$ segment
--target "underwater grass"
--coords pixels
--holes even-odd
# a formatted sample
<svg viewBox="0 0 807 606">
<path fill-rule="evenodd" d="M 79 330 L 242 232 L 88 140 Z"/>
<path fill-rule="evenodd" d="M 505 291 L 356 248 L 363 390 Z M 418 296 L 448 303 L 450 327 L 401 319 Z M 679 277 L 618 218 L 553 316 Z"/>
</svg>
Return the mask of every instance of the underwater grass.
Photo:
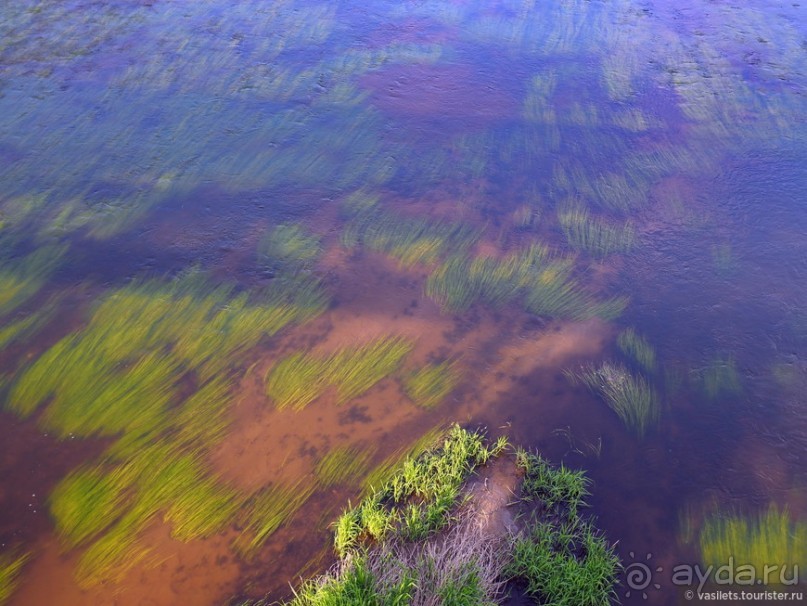
<svg viewBox="0 0 807 606">
<path fill-rule="evenodd" d="M 656 424 L 660 417 L 660 407 L 657 394 L 648 381 L 642 376 L 633 374 L 623 366 L 606 362 L 598 367 L 590 367 L 582 369 L 574 376 L 595 393 L 599 394 L 618 415 L 626 426 L 642 438 L 648 430 Z"/>
<path fill-rule="evenodd" d="M 160 441 L 148 444 L 121 462 L 110 460 L 76 470 L 58 484 L 49 498 L 50 511 L 60 538 L 67 547 L 87 545 L 76 571 L 77 582 L 85 587 L 120 577 L 149 551 L 138 539 L 146 526 L 161 515 L 161 519 L 170 525 L 173 537 L 184 541 L 207 537 L 220 531 L 232 522 L 244 499 L 240 495 L 211 475 L 201 461 L 201 452 Z"/>
<path fill-rule="evenodd" d="M 319 238 L 306 234 L 300 226 L 295 224 L 287 225 L 283 224 L 277 226 L 262 238 L 258 246 L 259 263 L 279 271 L 297 271 L 313 264 L 320 255 L 321 249 Z"/>
<path fill-rule="evenodd" d="M 471 305 L 480 300 L 490 305 L 499 306 L 520 299 L 527 310 L 538 315 L 574 319 L 585 319 L 596 316 L 611 319 L 619 315 L 627 302 L 623 299 L 597 301 L 593 295 L 583 290 L 571 275 L 573 267 L 572 261 L 554 258 L 545 246 L 533 245 L 527 249 L 500 259 L 481 257 L 469 260 L 461 256 L 454 256 L 448 259 L 431 273 L 426 283 L 426 294 L 447 311 L 460 312 L 468 309 Z"/>
<path fill-rule="evenodd" d="M 270 369 L 266 376 L 266 391 L 278 409 L 290 408 L 300 410 L 312 402 L 330 387 L 336 387 L 338 403 L 343 403 L 364 393 L 378 382 L 396 371 L 403 359 L 411 350 L 413 346 L 410 342 L 399 337 L 385 337 L 360 347 L 344 348 L 327 357 L 320 358 L 305 354 L 297 353 L 283 359 Z"/>
<path fill-rule="evenodd" d="M 644 337 L 640 335 L 632 328 L 627 328 L 618 335 L 617 340 L 617 344 L 621 352 L 629 358 L 633 360 L 643 369 L 649 373 L 653 373 L 656 368 L 656 356 L 655 351 L 652 346 Z"/>
<path fill-rule="evenodd" d="M 793 567 L 803 570 L 807 562 L 807 523 L 793 520 L 787 510 L 771 504 L 765 511 L 749 516 L 716 514 L 706 519 L 699 535 L 701 558 L 705 565 L 717 567 L 727 565 L 732 557 L 734 566 L 753 566 L 759 575 L 767 567 L 777 567 L 769 579 L 761 579 L 774 585 L 782 582 L 781 574 L 785 574 L 787 580 L 799 575 Z"/>
<path fill-rule="evenodd" d="M 57 266 L 67 249 L 62 246 L 43 246 L 34 252 L 20 259 L 10 260 L 4 260 L 0 265 L 0 316 L 10 313 L 27 301 L 40 290 Z"/>
<path fill-rule="evenodd" d="M 272 533 L 284 524 L 305 502 L 311 495 L 315 489 L 314 485 L 304 485 L 302 481 L 290 486 L 273 485 L 254 495 L 239 512 L 238 518 L 243 530 L 233 543 L 234 548 L 245 557 L 250 557 L 259 549 Z"/>
<path fill-rule="evenodd" d="M 593 255 L 602 257 L 612 253 L 631 251 L 635 244 L 635 233 L 632 225 L 629 221 L 620 226 L 610 224 L 604 221 L 592 218 L 585 209 L 570 209 L 558 212 L 558 219 L 567 240 L 573 248 L 585 251 Z"/>
<path fill-rule="evenodd" d="M 251 303 L 246 293 L 234 296 L 230 286 L 210 288 L 201 273 L 191 272 L 168 284 L 156 280 L 137 284 L 117 291 L 103 300 L 93 314 L 87 327 L 60 340 L 20 374 L 10 389 L 7 408 L 23 417 L 30 416 L 42 403 L 49 402 L 40 419 L 42 427 L 61 435 L 112 435 L 135 430 L 140 426 L 156 424 L 178 397 L 177 383 L 187 371 L 194 371 L 204 380 L 229 368 L 239 358 L 238 354 L 254 346 L 264 336 L 270 336 L 288 324 L 308 319 L 322 309 L 317 303 L 310 307 L 292 305 L 280 299 Z"/>
<path fill-rule="evenodd" d="M 403 382 L 404 391 L 409 398 L 419 406 L 429 409 L 438 406 L 449 393 L 456 387 L 460 377 L 456 364 L 451 362 L 444 362 L 440 364 L 428 364 L 404 377 Z"/>
<path fill-rule="evenodd" d="M 0 605 L 5 604 L 14 592 L 19 582 L 19 577 L 25 565 L 29 558 L 29 554 L 20 554 L 11 552 L 0 553 Z"/>
<path fill-rule="evenodd" d="M 478 232 L 470 227 L 422 217 L 409 217 L 395 214 L 379 209 L 373 204 L 368 210 L 359 211 L 345 228 L 342 238 L 342 244 L 348 247 L 363 246 L 375 251 L 386 254 L 396 259 L 402 267 L 410 267 L 416 264 L 433 264 L 450 252 L 467 249 L 478 238 Z"/>
<path fill-rule="evenodd" d="M 730 356 L 717 356 L 703 368 L 693 371 L 695 376 L 699 380 L 701 388 L 711 401 L 726 396 L 737 396 L 743 392 L 741 380 L 734 358 Z"/>
<path fill-rule="evenodd" d="M 20 341 L 29 337 L 37 332 L 51 320 L 55 314 L 56 309 L 56 305 L 51 303 L 31 314 L 0 327 L 0 351 L 14 343 Z"/>
<path fill-rule="evenodd" d="M 352 484 L 365 474 L 369 466 L 370 461 L 375 451 L 374 447 L 370 449 L 355 447 L 341 447 L 332 450 L 317 463 L 314 473 L 319 483 L 324 486 L 330 486 L 344 484 Z"/>
</svg>

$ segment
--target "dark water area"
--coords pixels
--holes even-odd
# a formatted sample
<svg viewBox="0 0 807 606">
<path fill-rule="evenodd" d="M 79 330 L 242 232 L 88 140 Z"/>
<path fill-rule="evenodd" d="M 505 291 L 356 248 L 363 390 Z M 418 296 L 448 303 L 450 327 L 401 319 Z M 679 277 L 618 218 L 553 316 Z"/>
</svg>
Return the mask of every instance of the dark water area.
<svg viewBox="0 0 807 606">
<path fill-rule="evenodd" d="M 333 564 L 331 525 L 373 468 L 400 455 L 431 430 L 454 421 L 538 450 L 555 463 L 585 469 L 593 481 L 591 511 L 627 567 L 641 562 L 653 575 L 645 584 L 625 576 L 615 590 L 620 604 L 692 604 L 670 573 L 679 564 L 704 564 L 716 548 L 708 531 L 728 519 L 756 528 L 737 549 L 807 567 L 807 429 L 807 8 L 795 2 L 611 0 L 363 2 L 81 1 L 25 0 L 0 7 L 0 576 L 24 555 L 8 604 L 224 605 L 232 597 L 287 599 L 293 585 Z M 397 367 L 347 402 L 333 385 L 302 406 L 285 406 L 271 394 L 278 366 L 296 354 L 319 359 L 395 336 L 409 347 Z M 645 430 L 618 414 L 606 397 L 569 377 L 608 363 L 648 386 L 658 419 Z M 456 385 L 437 407 L 424 407 L 407 394 L 406 378 L 416 370 L 449 361 L 457 371 Z M 343 483 L 327 484 L 319 464 L 341 448 L 366 457 L 367 467 Z M 284 490 L 288 498 L 272 512 L 280 522 L 247 549 L 262 495 Z M 785 548 L 759 546 L 769 511 L 786 512 Z M 632 334 L 655 356 L 648 367 L 625 343 Z M 524 261 L 537 247 L 546 251 L 537 268 Z M 176 462 L 176 476 L 155 480 Z"/>
</svg>

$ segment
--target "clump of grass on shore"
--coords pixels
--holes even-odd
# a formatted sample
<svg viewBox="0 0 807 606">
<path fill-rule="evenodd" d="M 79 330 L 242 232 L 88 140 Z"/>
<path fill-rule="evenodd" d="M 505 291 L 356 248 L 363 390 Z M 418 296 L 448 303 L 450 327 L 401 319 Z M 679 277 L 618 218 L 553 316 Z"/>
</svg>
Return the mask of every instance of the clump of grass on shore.
<svg viewBox="0 0 807 606">
<path fill-rule="evenodd" d="M 631 223 L 627 222 L 620 226 L 610 224 L 604 221 L 592 218 L 585 209 L 569 209 L 558 213 L 558 219 L 569 244 L 574 248 L 585 251 L 596 256 L 605 256 L 612 253 L 630 251 L 635 244 L 635 233 Z"/>
<path fill-rule="evenodd" d="M 11 552 L 0 553 L 0 605 L 5 604 L 15 590 L 19 582 L 19 577 L 29 557 L 28 554 L 22 554 Z"/>
<path fill-rule="evenodd" d="M 660 417 L 660 407 L 657 394 L 648 381 L 641 375 L 635 375 L 622 366 L 606 362 L 598 367 L 587 367 L 572 377 L 579 380 L 590 389 L 601 396 L 606 402 L 619 416 L 627 427 L 634 431 L 640 438 L 657 423 Z"/>
<path fill-rule="evenodd" d="M 438 364 L 428 364 L 404 377 L 403 383 L 404 391 L 409 398 L 418 405 L 428 409 L 433 408 L 440 404 L 443 400 L 456 386 L 459 380 L 459 375 L 455 363 L 449 362 Z"/>
<path fill-rule="evenodd" d="M 507 573 L 525 586 L 526 592 L 539 603 L 561 606 L 608 606 L 615 596 L 614 588 L 621 566 L 612 546 L 590 524 L 564 525 L 559 526 L 540 522 L 531 526 L 525 534 L 515 540 L 512 550 L 512 560 L 506 569 Z"/>
<path fill-rule="evenodd" d="M 582 470 L 570 470 L 562 465 L 558 468 L 553 468 L 542 456 L 519 449 L 516 453 L 516 461 L 518 466 L 524 473 L 522 484 L 522 494 L 526 499 L 539 500 L 546 509 L 562 515 L 570 520 L 577 520 L 579 508 L 587 505 L 586 498 L 591 495 L 588 490 L 590 481 Z"/>
<path fill-rule="evenodd" d="M 450 511 L 457 503 L 462 483 L 477 466 L 485 463 L 503 449 L 506 443 L 501 441 L 491 447 L 486 446 L 482 434 L 469 432 L 455 425 L 448 432 L 437 450 L 427 451 L 418 457 L 405 459 L 401 467 L 389 481 L 365 498 L 365 503 L 344 512 L 336 524 L 335 547 L 341 556 L 363 544 L 368 539 L 378 539 L 376 528 L 381 528 L 383 536 L 391 527 L 396 534 L 411 540 L 423 538 L 444 526 L 449 520 Z"/>
<path fill-rule="evenodd" d="M 279 409 L 290 408 L 300 410 L 312 402 L 331 386 L 336 387 L 338 403 L 343 403 L 364 393 L 379 381 L 396 371 L 403 359 L 412 349 L 412 343 L 398 337 L 387 337 L 360 347 L 344 348 L 327 357 L 316 357 L 306 354 L 295 354 L 281 360 L 266 375 L 267 394 Z"/>
<path fill-rule="evenodd" d="M 370 494 L 377 492 L 392 479 L 394 475 L 398 472 L 406 459 L 419 457 L 426 451 L 435 447 L 446 431 L 445 427 L 437 426 L 424 434 L 407 447 L 395 451 L 374 468 L 367 476 L 363 483 L 365 493 Z"/>
<path fill-rule="evenodd" d="M 632 328 L 628 328 L 621 332 L 617 338 L 617 344 L 621 352 L 633 360 L 648 373 L 653 373 L 656 368 L 656 353 L 652 346 L 644 337 L 640 335 Z"/>
</svg>

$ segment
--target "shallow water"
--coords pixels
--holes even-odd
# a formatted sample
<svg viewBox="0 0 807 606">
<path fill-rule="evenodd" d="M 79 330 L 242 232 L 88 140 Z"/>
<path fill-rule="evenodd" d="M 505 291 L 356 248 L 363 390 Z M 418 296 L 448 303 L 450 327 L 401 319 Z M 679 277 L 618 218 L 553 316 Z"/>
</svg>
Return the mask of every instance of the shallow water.
<svg viewBox="0 0 807 606">
<path fill-rule="evenodd" d="M 27 1 L 0 8 L 0 275 L 8 299 L 0 298 L 3 328 L 42 314 L 37 326 L 1 343 L 3 410 L 0 414 L 0 553 L 31 554 L 10 604 L 219 604 L 234 596 L 288 597 L 290 583 L 331 563 L 329 525 L 360 485 L 326 487 L 313 480 L 317 462 L 336 447 L 360 446 L 377 464 L 436 426 L 452 421 L 481 425 L 567 465 L 586 468 L 595 482 L 592 509 L 627 565 L 637 558 L 663 568 L 644 592 L 618 586 L 621 603 L 676 604 L 682 597 L 668 575 L 674 565 L 698 562 L 697 541 L 684 541 L 687 528 L 715 512 L 752 514 L 777 503 L 797 521 L 807 521 L 805 388 L 807 384 L 807 127 L 807 9 L 797 3 L 622 0 L 355 2 Z M 210 375 L 230 378 L 225 433 L 192 452 L 209 475 L 244 498 L 271 485 L 312 486 L 312 495 L 249 559 L 231 548 L 245 524 L 237 519 L 206 538 L 176 541 L 162 505 L 146 518 L 137 538 L 149 555 L 114 578 L 81 588 L 74 576 L 87 543 L 71 551 L 56 534 L 47 496 L 70 471 L 104 461 L 121 434 L 77 430 L 64 436 L 49 415 L 61 398 L 57 389 L 25 416 L 12 403 L 26 369 L 67 334 L 86 335 L 98 304 L 143 279 L 163 286 L 191 267 L 208 276 L 196 298 L 227 282 L 258 306 L 294 286 L 287 273 L 318 281 L 328 306 L 238 349 L 207 348 L 225 359 Z M 588 306 L 619 296 L 629 300 L 622 314 L 533 313 L 520 294 L 494 305 L 479 299 L 466 310 L 447 310 L 427 291 L 427 282 L 448 257 L 503 259 L 539 242 L 566 259 Z M 341 405 L 333 387 L 301 411 L 278 410 L 265 392 L 265 377 L 281 359 L 297 351 L 321 357 L 389 335 L 400 335 L 413 344 L 401 371 Z M 616 345 L 617 334 L 632 326 L 656 349 L 657 369 L 645 373 L 662 401 L 659 424 L 639 439 L 598 396 L 568 380 L 563 371 L 608 360 L 631 364 Z M 461 224 L 469 229 L 435 254 L 408 265 L 368 236 L 349 247 L 362 216 L 347 209 L 357 192 L 362 200 L 379 197 L 371 223 L 413 227 L 404 218 L 424 218 L 430 225 Z M 581 250 L 569 243 L 558 217 L 573 206 L 613 226 L 632 225 L 636 241 L 628 251 Z M 454 359 L 461 378 L 449 396 L 435 409 L 418 408 L 403 392 L 406 371 Z M 286 265 L 259 253 L 275 226 L 292 224 L 320 238 L 315 261 Z M 184 356 L 163 415 L 167 420 L 209 377 L 201 353 Z M 125 355 L 115 367 L 89 377 L 88 386 L 117 377 L 143 356 L 179 349 L 181 336 Z M 154 318 L 136 316 L 124 329 L 134 343 Z M 211 327 L 209 319 L 186 329 L 223 338 L 229 328 Z M 127 432 L 138 426 L 138 409 L 130 409 Z M 171 429 L 153 439 L 173 445 Z"/>
</svg>

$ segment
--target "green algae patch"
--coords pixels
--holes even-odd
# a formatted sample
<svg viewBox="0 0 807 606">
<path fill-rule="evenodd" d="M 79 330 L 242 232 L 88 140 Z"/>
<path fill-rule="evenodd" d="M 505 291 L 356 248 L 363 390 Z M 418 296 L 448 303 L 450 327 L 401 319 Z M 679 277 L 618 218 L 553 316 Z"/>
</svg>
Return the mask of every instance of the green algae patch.
<svg viewBox="0 0 807 606">
<path fill-rule="evenodd" d="M 266 377 L 267 394 L 274 402 L 278 409 L 290 408 L 300 410 L 315 400 L 331 387 L 336 389 L 338 402 L 343 403 L 364 393 L 377 383 L 396 371 L 413 346 L 410 342 L 399 337 L 387 337 L 359 347 L 344 348 L 327 357 L 317 357 L 307 354 L 294 354 L 283 359 L 270 369 Z"/>
</svg>

